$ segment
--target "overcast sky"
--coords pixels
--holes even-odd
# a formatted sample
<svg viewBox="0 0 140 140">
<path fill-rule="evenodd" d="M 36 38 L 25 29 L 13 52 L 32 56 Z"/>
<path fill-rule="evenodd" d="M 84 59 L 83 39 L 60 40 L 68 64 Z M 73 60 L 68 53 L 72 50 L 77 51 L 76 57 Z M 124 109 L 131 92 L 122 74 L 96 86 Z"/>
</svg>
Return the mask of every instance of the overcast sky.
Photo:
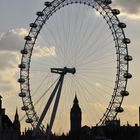
<svg viewBox="0 0 140 140">
<path fill-rule="evenodd" d="M 19 51 L 23 48 L 24 42 L 24 36 L 28 33 L 29 27 L 29 23 L 33 22 L 36 17 L 35 13 L 38 11 L 43 9 L 44 7 L 43 3 L 46 1 L 42 0 L 0 0 L 1 4 L 0 5 L 0 58 L 0 93 L 4 99 L 4 107 L 8 109 L 6 111 L 9 116 L 13 118 L 13 111 L 15 111 L 16 106 L 20 104 L 21 106 L 21 102 L 18 96 L 19 86 L 16 81 L 19 74 L 19 70 L 17 66 L 20 61 Z M 129 46 L 129 53 L 133 56 L 134 60 L 130 64 L 130 71 L 133 75 L 133 79 L 129 81 L 128 87 L 129 93 L 130 91 L 130 96 L 126 98 L 123 104 L 125 108 L 125 112 L 119 117 L 126 118 L 127 115 L 127 121 L 133 124 L 138 122 L 138 107 L 140 104 L 140 73 L 139 75 L 140 69 L 140 13 L 140 0 L 113 0 L 113 7 L 118 7 L 121 11 L 122 14 L 119 17 L 121 21 L 127 23 L 127 27 L 125 30 L 126 36 L 130 38 L 132 42 Z M 19 110 L 20 114 L 22 112 Z"/>
</svg>

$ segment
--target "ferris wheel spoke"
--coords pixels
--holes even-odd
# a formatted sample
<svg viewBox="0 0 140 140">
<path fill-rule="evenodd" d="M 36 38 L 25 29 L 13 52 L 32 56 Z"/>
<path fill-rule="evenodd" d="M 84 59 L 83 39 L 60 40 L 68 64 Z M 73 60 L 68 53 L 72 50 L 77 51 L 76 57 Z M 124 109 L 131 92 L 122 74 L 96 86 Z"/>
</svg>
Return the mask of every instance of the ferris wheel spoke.
<svg viewBox="0 0 140 140">
<path fill-rule="evenodd" d="M 94 92 L 92 92 L 85 86 L 83 87 L 82 85 L 86 84 L 84 85 L 88 85 L 87 84 L 86 82 L 88 81 L 85 82 L 85 79 L 84 81 L 76 80 L 78 81 L 77 85 L 78 83 L 77 87 L 78 85 L 82 90 L 84 92 L 89 96 L 91 95 L 95 96 L 95 93 L 96 92 L 97 94 L 98 92 L 96 90 L 98 89 L 94 88 L 95 91 L 95 92 Z M 100 103 L 100 99 L 96 97 L 96 101 L 94 102 L 98 102 L 99 101 Z M 87 82 L 89 83 L 88 84 L 90 84 L 92 83 Z M 81 83 L 85 83 L 84 84 L 83 84 Z M 94 85 L 92 85 L 92 86 L 93 86 Z M 90 87 L 91 89 L 91 86 Z"/>
<path fill-rule="evenodd" d="M 91 46 L 96 46 L 95 50 L 96 49 L 98 49 L 98 46 L 95 45 L 99 43 L 102 44 L 100 43 L 102 40 L 103 36 L 108 37 L 108 35 L 104 34 L 100 34 L 102 33 L 98 31 L 97 35 L 96 36 L 91 36 L 90 39 L 92 37 L 92 45 L 90 40 L 89 43 L 84 45 L 89 46 L 85 49 L 91 49 L 92 47 Z M 100 25 L 95 25 L 98 27 Z M 102 42 L 103 44 L 105 43 L 103 42 Z M 97 30 L 98 28 L 95 29 Z M 92 32 L 94 33 L 94 31 Z M 101 21 L 100 20 L 100 22 L 101 22 Z M 105 26 L 105 28 L 106 28 L 106 27 Z M 95 34 L 93 34 L 93 35 L 94 35 Z M 101 40 L 101 41 L 100 42 L 100 40 Z M 106 41 L 106 40 L 105 39 L 105 41 Z M 85 43 L 86 43 L 86 42 L 85 41 Z M 89 44 L 90 42 L 90 45 Z M 84 53 L 84 50 L 83 51 Z M 81 55 L 82 55 L 82 54 L 81 53 Z"/>
<path fill-rule="evenodd" d="M 40 83 L 39 85 L 33 93 L 32 96 L 34 96 L 39 90 L 45 81 L 46 79 L 49 75 L 48 74 L 44 77 L 46 78 L 43 78 L 43 79 Z"/>
<path fill-rule="evenodd" d="M 86 93 L 85 88 L 84 90 L 83 85 L 82 87 L 79 83 L 75 82 L 75 79 L 72 79 L 72 80 L 74 84 L 75 85 L 76 85 L 75 91 L 76 89 L 76 94 L 80 99 L 82 101 L 80 105 L 82 108 L 84 114 L 86 114 L 84 116 L 86 123 L 87 121 L 91 123 L 89 124 L 92 125 L 91 118 L 92 116 L 92 120 L 95 116 L 94 117 L 93 112 L 92 114 L 90 110 L 90 116 L 88 112 L 87 114 L 87 107 L 85 105 L 90 102 L 89 101 L 89 100 L 87 98 L 86 94 L 82 94 L 85 96 L 80 96 L 82 93 L 81 94 L 81 89 L 83 89 L 83 91 L 82 92 Z M 92 107 L 91 110 L 97 110 L 95 108 L 93 109 Z M 87 103 L 87 99 L 88 101 Z M 89 106 L 88 107 L 89 109 Z"/>
<path fill-rule="evenodd" d="M 78 46 L 82 46 L 82 44 L 88 47 L 86 48 L 85 49 L 85 50 L 81 51 L 81 55 L 83 55 L 83 52 L 87 51 L 86 50 L 87 49 L 91 49 L 91 47 L 94 43 L 95 44 L 100 41 L 101 35 L 100 37 L 101 34 L 98 30 L 98 35 L 96 35 L 96 38 L 94 34 L 98 28 L 92 28 L 91 31 L 90 36 L 85 37 L 86 41 L 85 42 L 84 38 L 80 41 L 82 42 L 81 45 Z M 99 19 L 100 23 L 99 21 L 98 24 L 94 27 L 98 27 L 101 23 L 101 19 L 100 21 Z M 93 43 L 92 45 L 89 45 L 90 41 L 91 43 L 91 38 Z M 90 33 L 90 30 L 89 31 Z M 103 33 L 102 32 L 102 34 L 103 34 Z M 84 35 L 85 35 L 85 34 L 84 33 Z M 80 57 L 80 54 L 79 55 Z"/>
<path fill-rule="evenodd" d="M 48 92 L 54 85 L 58 80 L 57 78 L 51 86 L 50 84 L 50 87 L 40 96 L 42 97 L 40 97 L 35 101 L 34 106 L 36 106 L 41 100 Z M 37 91 L 38 91 L 40 87 L 38 87 L 35 92 L 34 92 L 32 96 L 36 95 L 34 94 L 37 93 Z M 44 82 L 43 80 L 42 84 Z M 41 83 L 40 86 L 42 85 Z"/>
<path fill-rule="evenodd" d="M 75 8 L 77 9 L 75 13 L 76 15 L 74 20 L 73 29 L 73 34 L 72 35 L 74 39 L 73 40 L 72 46 L 72 50 L 76 50 L 71 53 L 75 54 L 73 58 L 72 56 L 71 59 L 73 59 L 75 61 L 75 65 L 76 67 L 77 59 L 76 60 L 77 52 L 77 43 L 79 35 L 78 28 L 77 27 L 77 23 L 78 25 L 80 20 L 81 22 L 79 14 L 79 10 L 80 12 L 80 13 L 84 11 L 81 11 L 81 9 L 79 6 Z M 73 8 L 72 11 L 74 11 Z M 79 23 L 82 24 L 82 22 Z M 82 25 L 78 26 L 81 27 L 81 26 Z"/>
<path fill-rule="evenodd" d="M 101 56 L 104 57 L 102 56 L 106 55 L 105 51 L 107 52 L 107 50 L 111 51 L 110 50 L 109 48 L 105 50 L 103 54 L 102 49 L 106 47 L 104 45 L 102 48 L 102 44 L 100 47 L 95 49 L 96 50 L 91 50 L 88 55 L 87 53 L 82 59 L 81 58 L 79 62 L 83 62 L 83 61 L 87 59 L 85 58 L 91 58 L 92 55 L 93 56 L 95 57 L 92 57 L 92 59 L 96 59 L 96 55 L 98 54 L 99 55 L 98 53 L 100 49 L 101 52 L 100 53 L 102 52 Z M 91 44 L 91 46 L 92 46 L 92 45 Z"/>
<path fill-rule="evenodd" d="M 111 79 L 106 79 L 109 77 L 101 77 L 99 74 L 98 76 L 94 75 L 93 76 L 94 78 L 92 79 L 96 80 L 94 79 L 97 79 L 97 81 L 101 80 L 112 83 L 113 80 Z M 78 74 L 78 76 L 85 78 L 87 78 L 88 76 L 89 79 L 87 80 L 91 79 L 89 78 L 91 78 L 93 77 L 90 77 L 86 74 Z M 92 82 L 96 83 L 96 81 L 94 81 Z"/>
<path fill-rule="evenodd" d="M 86 74 L 84 78 L 81 79 L 86 79 L 87 83 L 90 83 L 88 84 L 92 86 L 90 87 L 94 87 L 101 88 L 101 86 L 103 90 L 103 87 L 106 87 L 107 90 L 107 88 L 110 89 L 114 88 L 113 87 L 113 84 L 111 88 L 111 86 L 109 86 L 112 82 L 109 80 L 110 81 L 106 80 L 102 81 L 104 80 L 99 78 L 93 78 L 98 81 L 95 81 L 95 82 L 91 84 L 90 80 L 88 80 L 90 79 L 85 77 L 87 77 Z"/>
<path fill-rule="evenodd" d="M 85 89 L 85 87 L 82 86 L 81 81 L 77 84 L 81 86 L 78 86 L 79 87 L 79 89 L 82 89 L 82 91 L 84 91 L 84 94 L 86 97 L 84 98 L 85 101 L 85 98 L 90 97 L 87 99 L 88 100 L 88 104 L 90 102 L 92 103 L 93 101 L 91 101 L 91 99 L 93 100 L 95 96 L 93 96 L 93 98 L 91 98 L 91 96 L 90 96 L 92 93 L 89 93 L 89 90 L 88 89 Z M 95 104 L 97 102 L 98 103 L 99 102 L 100 103 L 101 102 L 102 103 L 102 101 L 98 100 L 95 101 Z M 94 108 L 94 105 L 93 108 L 90 109 L 93 110 L 93 112 L 95 111 L 96 112 L 96 108 Z M 90 117 L 92 115 L 90 110 Z M 93 91 L 97 93 L 99 93 L 97 91 Z M 94 118 L 94 113 L 92 117 Z M 84 105 L 87 104 L 87 102 Z M 88 95 L 87 93 L 89 93 Z M 82 98 L 82 95 L 81 98 Z M 80 90 L 81 91 L 81 90 Z M 87 90 L 88 90 L 88 91 Z M 86 94 L 85 93 L 86 93 Z M 83 100 L 82 101 L 83 101 Z M 103 101 L 104 102 L 104 101 Z M 89 106 L 88 106 L 89 107 Z M 84 107 L 83 107 L 84 108 Z M 99 108 L 98 108 L 99 109 Z"/>
<path fill-rule="evenodd" d="M 94 59 L 94 61 L 85 62 L 85 64 L 81 64 L 81 68 L 79 65 L 78 70 L 82 71 L 80 70 L 94 70 L 103 71 L 106 69 L 100 69 L 102 66 L 102 68 L 105 67 L 109 67 L 111 63 L 113 65 L 115 61 L 111 60 L 106 61 L 108 62 L 103 62 L 101 61 L 106 59 L 106 57 L 103 57 L 99 59 Z M 115 70 L 115 66 L 113 66 L 108 69 L 106 70 Z M 89 68 L 86 67 L 87 65 L 88 67 Z"/>
<path fill-rule="evenodd" d="M 81 60 L 79 62 L 80 65 L 77 66 L 80 66 L 88 64 L 95 62 L 95 63 L 102 60 L 106 59 L 110 59 L 108 58 L 112 56 L 112 52 L 110 55 L 110 53 L 106 55 L 106 53 L 103 53 L 97 57 L 95 56 L 97 55 L 96 53 L 94 57 L 91 57 L 92 54 L 91 53 L 88 57 L 87 55 L 87 59 L 84 58 Z M 115 60 L 111 58 L 110 58 L 113 62 Z M 93 53 L 93 55 L 94 55 L 94 54 Z M 99 56 L 100 56 L 100 57 L 99 58 Z M 81 62 L 81 63 L 80 64 L 80 62 Z"/>
<path fill-rule="evenodd" d="M 84 67 L 79 68 L 79 71 L 81 71 L 85 72 L 83 71 L 87 72 L 85 71 L 89 72 L 92 70 L 93 70 L 92 73 L 97 73 L 97 71 L 101 73 L 102 74 L 106 71 L 114 70 L 115 72 L 115 67 L 111 67 L 107 65 L 108 66 L 104 65 L 102 66 L 94 65 L 94 66 L 90 68 L 90 66 L 87 70 L 87 68 L 82 68 Z M 86 65 L 85 64 L 85 66 L 86 66 Z M 88 71 L 88 70 L 89 70 L 90 71 Z"/>
<path fill-rule="evenodd" d="M 46 27 L 48 31 L 52 37 L 54 41 L 54 47 L 56 47 L 56 49 L 58 49 L 58 45 L 59 46 L 59 50 L 57 50 L 55 51 L 57 51 L 56 54 L 56 56 L 58 52 L 62 59 L 63 57 L 64 51 L 61 46 L 60 42 L 55 38 L 57 38 L 53 32 L 49 27 Z M 55 23 L 55 22 L 54 21 L 54 23 Z M 59 37 L 59 36 L 58 35 L 58 37 Z"/>
<path fill-rule="evenodd" d="M 98 16 L 96 20 L 97 21 L 91 22 L 94 24 L 91 26 L 95 27 L 96 23 L 99 25 L 101 24 L 101 19 L 100 21 Z M 85 34 L 83 34 L 83 38 L 81 38 L 80 42 L 79 43 L 80 43 L 79 47 L 83 46 L 80 44 L 82 44 L 81 41 L 82 42 L 84 38 L 86 38 Z M 93 28 L 91 29 L 92 33 L 95 33 L 97 29 L 98 28 Z M 86 15 L 85 19 L 87 17 Z M 87 41 L 86 43 L 88 43 Z M 80 49 L 79 48 L 79 50 L 80 50 Z"/>
<path fill-rule="evenodd" d="M 61 54 L 62 55 L 62 59 L 64 59 L 65 58 L 65 53 L 66 51 L 65 51 L 66 49 L 65 48 L 66 46 L 64 44 L 61 43 L 64 42 L 63 40 L 65 39 L 63 37 L 61 37 L 61 33 L 63 30 L 60 31 L 60 30 L 58 30 L 59 29 L 59 26 L 61 25 L 62 26 L 61 24 L 63 24 L 63 23 L 61 23 L 61 20 L 60 23 L 58 23 L 56 21 L 59 21 L 60 19 L 56 13 L 56 20 L 53 19 L 54 22 L 55 23 L 56 31 L 57 31 L 57 35 L 59 35 L 59 37 L 60 38 L 58 42 L 61 42 L 59 43 L 61 45 L 59 47 L 60 48 Z M 63 34 L 67 35 L 63 32 Z M 59 20 L 58 20 L 59 19 Z M 59 24 L 60 24 L 60 25 Z M 64 26 L 63 26 L 64 27 Z M 60 34 L 60 35 L 59 34 Z M 63 46 L 63 47 L 62 47 Z"/>
</svg>

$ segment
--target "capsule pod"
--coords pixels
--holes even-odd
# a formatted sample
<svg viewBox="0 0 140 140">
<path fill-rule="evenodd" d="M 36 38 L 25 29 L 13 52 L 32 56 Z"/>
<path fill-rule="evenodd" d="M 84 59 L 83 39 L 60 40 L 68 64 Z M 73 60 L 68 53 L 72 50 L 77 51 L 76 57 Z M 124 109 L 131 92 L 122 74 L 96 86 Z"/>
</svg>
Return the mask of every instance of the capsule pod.
<svg viewBox="0 0 140 140">
<path fill-rule="evenodd" d="M 123 89 L 120 93 L 123 97 L 126 96 L 130 95 L 129 94 L 129 92 L 124 90 Z"/>
<path fill-rule="evenodd" d="M 23 49 L 22 51 L 21 49 L 21 54 L 28 54 L 28 53 L 27 49 Z"/>
<path fill-rule="evenodd" d="M 21 92 L 20 94 L 19 92 L 19 97 L 23 97 L 22 98 L 26 97 L 26 93 L 25 92 Z"/>
<path fill-rule="evenodd" d="M 124 73 L 124 78 L 128 79 L 132 78 L 132 75 L 129 73 Z"/>
<path fill-rule="evenodd" d="M 24 111 L 25 111 L 29 110 L 28 106 L 22 106 L 21 110 L 22 109 Z"/>
<path fill-rule="evenodd" d="M 25 79 L 21 78 L 19 78 L 18 81 L 20 83 L 24 83 L 25 81 Z"/>
<path fill-rule="evenodd" d="M 112 0 L 105 0 L 104 3 L 104 4 L 108 5 L 112 3 Z"/>
<path fill-rule="evenodd" d="M 38 16 L 44 16 L 44 13 L 41 11 L 39 11 L 35 14 Z"/>
<path fill-rule="evenodd" d="M 116 107 L 115 111 L 118 113 L 121 113 L 125 110 L 121 107 Z"/>
<path fill-rule="evenodd" d="M 132 43 L 131 42 L 129 38 L 125 38 L 121 41 L 123 41 L 123 43 L 128 44 Z"/>
<path fill-rule="evenodd" d="M 133 60 L 132 56 L 128 55 L 127 54 L 124 58 L 124 60 L 128 61 L 132 61 Z"/>
<path fill-rule="evenodd" d="M 48 1 L 43 4 L 47 7 L 51 7 L 52 5 L 52 3 Z"/>
<path fill-rule="evenodd" d="M 32 28 L 36 28 L 37 26 L 37 24 L 35 23 L 30 23 L 30 27 Z"/>
<path fill-rule="evenodd" d="M 112 9 L 112 13 L 115 15 L 119 15 L 120 13 L 121 12 L 117 9 Z"/>
<path fill-rule="evenodd" d="M 118 27 L 122 28 L 126 28 L 126 24 L 121 22 L 118 24 Z"/>
<path fill-rule="evenodd" d="M 24 39 L 27 41 L 31 41 L 33 39 L 29 36 L 25 36 Z"/>
<path fill-rule="evenodd" d="M 32 123 L 34 121 L 30 118 L 28 118 L 27 120 L 26 118 L 26 123 Z"/>
<path fill-rule="evenodd" d="M 20 68 L 26 68 L 26 65 L 22 63 L 17 66 Z"/>
</svg>

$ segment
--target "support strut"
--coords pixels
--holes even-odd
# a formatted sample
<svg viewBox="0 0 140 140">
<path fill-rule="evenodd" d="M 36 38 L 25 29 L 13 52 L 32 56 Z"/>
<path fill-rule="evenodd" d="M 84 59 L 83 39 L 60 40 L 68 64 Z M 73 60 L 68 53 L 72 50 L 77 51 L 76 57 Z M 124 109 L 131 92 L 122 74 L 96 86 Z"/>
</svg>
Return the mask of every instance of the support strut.
<svg viewBox="0 0 140 140">
<path fill-rule="evenodd" d="M 60 77 L 52 93 L 49 98 L 47 103 L 39 119 L 38 123 L 34 132 L 34 134 L 35 136 L 37 132 L 42 131 L 39 128 L 46 115 L 53 100 L 56 94 L 56 97 L 54 105 L 52 112 L 51 118 L 50 120 L 50 124 L 47 135 L 47 140 L 50 140 L 50 136 L 53 125 L 55 118 L 59 102 L 61 94 L 63 84 L 64 78 L 64 76 L 68 73 L 74 74 L 76 73 L 76 69 L 74 68 L 69 68 L 66 67 L 62 68 L 51 68 L 51 72 L 53 73 L 60 74 Z"/>
</svg>

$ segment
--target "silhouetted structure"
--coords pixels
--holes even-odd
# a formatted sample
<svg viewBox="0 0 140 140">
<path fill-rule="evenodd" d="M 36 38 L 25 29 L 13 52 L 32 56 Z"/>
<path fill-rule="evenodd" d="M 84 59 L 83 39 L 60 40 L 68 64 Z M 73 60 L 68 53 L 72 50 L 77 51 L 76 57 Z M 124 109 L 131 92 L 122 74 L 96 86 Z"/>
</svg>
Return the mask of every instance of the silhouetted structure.
<svg viewBox="0 0 140 140">
<path fill-rule="evenodd" d="M 14 122 L 16 123 L 12 123 L 12 122 L 9 118 L 5 113 L 5 109 L 3 108 L 2 107 L 2 98 L 0 95 L 0 140 L 19 140 L 20 132 L 20 123 L 18 119 L 18 115 L 16 111 L 16 113 Z M 17 123 L 18 121 L 18 125 Z"/>
<path fill-rule="evenodd" d="M 120 120 L 106 121 L 105 126 L 96 126 L 91 128 L 87 126 L 83 126 L 82 128 L 82 113 L 81 109 L 79 105 L 79 102 L 76 95 L 75 98 L 73 102 L 73 105 L 70 112 L 70 124 L 71 124 L 69 133 L 65 135 L 66 134 L 61 134 L 63 135 L 59 136 L 55 134 L 51 134 L 50 140 L 140 140 L 140 128 L 138 125 L 132 126 L 131 127 L 128 123 L 127 126 L 121 126 L 120 124 Z M 5 110 L 6 109 L 2 108 L 2 98 L 0 95 L 0 140 L 46 140 L 45 137 L 40 135 L 38 138 L 34 137 L 33 136 L 33 129 L 28 128 L 28 130 L 25 129 L 25 132 L 21 133 L 23 134 L 21 136 L 20 129 L 20 123 L 19 119 L 18 110 L 16 109 L 15 117 L 13 123 L 12 122 L 6 114 L 5 116 Z"/>
<path fill-rule="evenodd" d="M 78 139 L 78 137 L 80 134 L 81 129 L 82 115 L 81 108 L 79 106 L 79 102 L 77 98 L 77 96 L 75 96 L 75 98 L 73 102 L 73 105 L 71 109 L 70 115 L 70 119 L 71 123 L 70 122 L 71 126 L 70 135 L 74 136 L 73 137 L 73 139 Z"/>
<path fill-rule="evenodd" d="M 20 123 L 19 119 L 18 110 L 16 109 L 15 119 L 14 120 L 13 124 L 17 133 L 18 133 L 18 135 L 19 137 L 21 133 L 20 128 Z"/>
</svg>

